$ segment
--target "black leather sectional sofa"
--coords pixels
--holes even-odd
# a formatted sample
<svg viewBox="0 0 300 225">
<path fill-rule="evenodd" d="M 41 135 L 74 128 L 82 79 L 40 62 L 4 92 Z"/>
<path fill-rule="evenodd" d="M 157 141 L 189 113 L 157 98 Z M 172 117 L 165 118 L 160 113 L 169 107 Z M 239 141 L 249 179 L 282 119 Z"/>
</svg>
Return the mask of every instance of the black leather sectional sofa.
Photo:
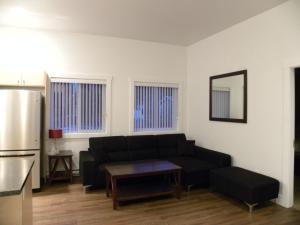
<svg viewBox="0 0 300 225">
<path fill-rule="evenodd" d="M 129 162 L 137 160 L 162 159 L 170 161 L 182 167 L 183 168 L 182 181 L 184 186 L 196 185 L 207 186 L 209 185 L 209 180 L 210 171 L 213 169 L 231 166 L 231 157 L 229 155 L 195 146 L 194 141 L 186 140 L 185 134 L 166 134 L 162 135 L 121 136 L 97 137 L 89 139 L 89 147 L 88 151 L 80 151 L 80 173 L 83 179 L 83 185 L 88 186 L 105 187 L 105 176 L 103 166 L 104 164 Z"/>
</svg>

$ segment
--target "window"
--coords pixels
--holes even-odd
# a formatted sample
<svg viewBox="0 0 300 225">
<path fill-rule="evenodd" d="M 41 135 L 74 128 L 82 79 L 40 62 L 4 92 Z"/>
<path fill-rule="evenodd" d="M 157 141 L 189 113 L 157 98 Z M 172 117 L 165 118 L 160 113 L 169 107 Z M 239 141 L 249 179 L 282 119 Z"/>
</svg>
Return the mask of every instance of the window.
<svg viewBox="0 0 300 225">
<path fill-rule="evenodd" d="M 101 133 L 105 131 L 106 125 L 106 90 L 107 86 L 105 82 L 97 81 L 62 79 L 52 79 L 50 83 L 50 129 L 63 129 L 64 133 L 70 134 L 87 133 Z"/>
<path fill-rule="evenodd" d="M 177 130 L 178 126 L 178 87 L 166 86 L 161 85 L 157 86 L 144 84 L 138 84 L 134 86 L 134 132 L 149 131 L 156 131 Z"/>
</svg>

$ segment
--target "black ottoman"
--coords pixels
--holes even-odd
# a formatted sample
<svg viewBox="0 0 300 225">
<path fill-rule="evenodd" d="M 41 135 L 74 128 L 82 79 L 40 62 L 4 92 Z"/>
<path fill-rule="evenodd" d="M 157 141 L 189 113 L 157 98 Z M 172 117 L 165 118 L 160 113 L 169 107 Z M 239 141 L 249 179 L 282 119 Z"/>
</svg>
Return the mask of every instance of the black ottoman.
<svg viewBox="0 0 300 225">
<path fill-rule="evenodd" d="M 238 199 L 245 202 L 249 207 L 249 211 L 252 212 L 254 206 L 262 202 L 273 199 L 278 197 L 279 187 L 279 181 L 270 177 L 247 170 L 242 168 L 236 167 L 227 167 L 225 168 L 216 169 L 211 171 L 210 176 L 211 186 L 214 191 L 218 191 L 225 194 L 229 195 Z"/>
</svg>

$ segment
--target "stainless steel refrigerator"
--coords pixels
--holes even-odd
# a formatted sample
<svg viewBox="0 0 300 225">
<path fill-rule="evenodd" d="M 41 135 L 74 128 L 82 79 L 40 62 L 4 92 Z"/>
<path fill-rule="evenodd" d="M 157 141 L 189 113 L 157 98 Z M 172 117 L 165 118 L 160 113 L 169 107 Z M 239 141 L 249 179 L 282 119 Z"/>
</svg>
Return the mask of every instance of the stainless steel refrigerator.
<svg viewBox="0 0 300 225">
<path fill-rule="evenodd" d="M 0 157 L 32 157 L 35 161 L 32 172 L 32 183 L 33 189 L 40 189 L 40 153 L 41 119 L 41 94 L 39 91 L 21 90 L 0 90 Z M 0 171 L 9 173 L 12 171 Z"/>
</svg>

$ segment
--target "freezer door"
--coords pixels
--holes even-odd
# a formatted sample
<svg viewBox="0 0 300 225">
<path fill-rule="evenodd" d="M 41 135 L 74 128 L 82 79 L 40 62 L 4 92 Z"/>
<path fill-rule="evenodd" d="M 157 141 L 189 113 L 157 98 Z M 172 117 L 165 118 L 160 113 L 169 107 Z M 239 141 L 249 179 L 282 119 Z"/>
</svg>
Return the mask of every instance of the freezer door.
<svg viewBox="0 0 300 225">
<path fill-rule="evenodd" d="M 41 94 L 39 91 L 17 90 L 0 90 L 0 151 L 7 150 L 17 150 L 40 149 L 40 134 L 41 112 Z"/>
<path fill-rule="evenodd" d="M 0 157 L 10 157 L 25 158 L 30 157 L 34 159 L 34 164 L 32 170 L 32 189 L 39 189 L 40 187 L 40 150 L 35 150 L 33 151 L 0 151 Z"/>
</svg>

